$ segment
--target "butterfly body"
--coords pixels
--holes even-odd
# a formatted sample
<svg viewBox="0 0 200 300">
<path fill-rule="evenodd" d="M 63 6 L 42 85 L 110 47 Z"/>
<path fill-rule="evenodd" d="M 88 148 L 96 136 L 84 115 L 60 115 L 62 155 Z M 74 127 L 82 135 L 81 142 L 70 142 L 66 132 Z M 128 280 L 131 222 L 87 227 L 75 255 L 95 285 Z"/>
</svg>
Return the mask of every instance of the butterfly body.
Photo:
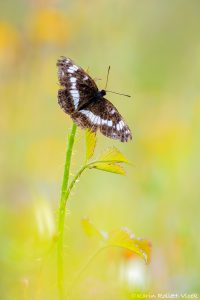
<svg viewBox="0 0 200 300">
<path fill-rule="evenodd" d="M 61 107 L 72 119 L 77 125 L 84 129 L 88 128 L 95 133 L 99 129 L 101 133 L 110 138 L 114 139 L 118 139 L 122 142 L 127 141 L 132 138 L 131 132 L 129 128 L 125 123 L 122 117 L 119 113 L 116 108 L 111 102 L 104 98 L 106 94 L 106 90 L 99 90 L 95 82 L 82 68 L 78 66 L 69 58 L 62 57 L 57 61 L 59 83 L 63 88 L 58 90 L 58 102 Z"/>
</svg>

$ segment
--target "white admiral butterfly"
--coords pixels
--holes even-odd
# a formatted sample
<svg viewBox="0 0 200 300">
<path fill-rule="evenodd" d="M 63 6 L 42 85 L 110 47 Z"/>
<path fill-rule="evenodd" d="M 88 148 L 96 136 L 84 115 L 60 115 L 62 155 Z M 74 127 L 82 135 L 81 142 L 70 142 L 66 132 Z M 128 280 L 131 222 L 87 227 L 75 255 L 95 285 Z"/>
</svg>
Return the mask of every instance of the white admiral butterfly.
<svg viewBox="0 0 200 300">
<path fill-rule="evenodd" d="M 85 129 L 87 128 L 95 133 L 99 129 L 101 133 L 110 138 L 114 139 L 118 139 L 122 142 L 126 142 L 130 139 L 132 139 L 131 131 L 113 104 L 104 98 L 106 91 L 104 90 L 99 91 L 95 82 L 82 68 L 74 64 L 74 63 L 70 58 L 61 57 L 57 62 L 59 83 L 63 88 L 58 90 L 58 102 L 65 113 L 69 114 L 73 121 L 80 127 Z"/>
</svg>

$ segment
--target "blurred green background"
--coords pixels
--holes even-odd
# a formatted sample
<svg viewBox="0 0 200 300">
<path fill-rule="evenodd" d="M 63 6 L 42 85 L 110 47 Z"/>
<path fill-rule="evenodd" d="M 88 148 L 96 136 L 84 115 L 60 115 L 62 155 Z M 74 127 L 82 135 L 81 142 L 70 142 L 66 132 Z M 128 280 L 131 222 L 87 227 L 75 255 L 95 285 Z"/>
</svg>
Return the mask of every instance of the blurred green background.
<svg viewBox="0 0 200 300">
<path fill-rule="evenodd" d="M 196 0 L 151 0 L 118 0 L 89 1 L 85 0 L 33 0 L 19 1 L 7 0 L 0 3 L 0 96 L 1 100 L 0 119 L 1 146 L 0 165 L 1 194 L 0 209 L 0 295 L 0 299 L 57 299 L 55 243 L 57 212 L 66 146 L 67 135 L 72 121 L 62 112 L 57 103 L 57 79 L 56 60 L 61 55 L 67 56 L 89 71 L 92 76 L 103 79 L 98 82 L 100 88 L 104 87 L 108 65 L 112 65 L 108 89 L 133 95 L 131 99 L 111 94 L 107 96 L 120 111 L 133 131 L 133 142 L 123 144 L 98 135 L 97 154 L 108 147 L 117 146 L 134 165 L 127 167 L 127 177 L 91 170 L 83 174 L 69 201 L 65 241 L 65 286 L 69 285 L 78 271 L 98 246 L 97 242 L 84 236 L 80 221 L 85 215 L 89 216 L 97 227 L 106 231 L 127 225 L 136 235 L 150 240 L 153 246 L 151 264 L 147 267 L 139 257 L 127 255 L 118 249 L 102 252 L 88 267 L 76 283 L 73 293 L 73 299 L 134 299 L 134 291 L 189 293 L 200 292 L 199 276 L 200 272 L 200 259 L 199 221 L 200 199 L 199 185 L 200 173 L 199 163 L 200 143 L 199 137 L 200 125 L 200 2 Z M 74 151 L 72 166 L 74 173 L 84 158 L 84 132 L 79 129 Z"/>
</svg>

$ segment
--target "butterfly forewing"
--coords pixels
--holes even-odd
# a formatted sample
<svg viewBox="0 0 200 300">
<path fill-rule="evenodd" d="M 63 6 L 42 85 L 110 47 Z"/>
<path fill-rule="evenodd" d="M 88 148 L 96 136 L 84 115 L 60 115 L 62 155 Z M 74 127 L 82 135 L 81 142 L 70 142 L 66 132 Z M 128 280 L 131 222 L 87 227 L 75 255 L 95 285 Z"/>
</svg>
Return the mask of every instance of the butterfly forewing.
<svg viewBox="0 0 200 300">
<path fill-rule="evenodd" d="M 58 94 L 59 103 L 66 113 L 71 113 L 76 110 L 81 106 L 86 104 L 90 99 L 94 97 L 98 90 L 98 89 L 93 79 L 80 67 L 74 64 L 74 62 L 68 58 L 62 57 L 57 61 L 58 71 L 58 77 L 60 85 L 64 87 Z M 68 104 L 64 105 L 63 97 L 67 97 Z"/>
<path fill-rule="evenodd" d="M 132 138 L 131 132 L 129 128 L 125 123 L 122 117 L 113 104 L 103 97 L 103 95 L 98 89 L 95 82 L 82 68 L 78 66 L 69 58 L 62 57 L 57 61 L 58 71 L 58 76 L 59 82 L 62 87 L 58 92 L 58 102 L 61 107 L 73 120 L 78 126 L 85 129 L 87 128 L 94 132 L 95 132 L 99 129 L 101 133 L 110 138 L 114 139 L 118 139 L 123 142 Z"/>
</svg>

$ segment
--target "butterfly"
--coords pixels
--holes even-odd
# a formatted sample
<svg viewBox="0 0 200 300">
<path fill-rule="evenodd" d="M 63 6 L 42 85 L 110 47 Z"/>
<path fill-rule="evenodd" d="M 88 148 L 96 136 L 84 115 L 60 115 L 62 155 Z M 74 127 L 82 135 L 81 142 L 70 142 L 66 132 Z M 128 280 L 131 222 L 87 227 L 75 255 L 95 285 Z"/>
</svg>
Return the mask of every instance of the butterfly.
<svg viewBox="0 0 200 300">
<path fill-rule="evenodd" d="M 58 102 L 60 106 L 71 118 L 77 125 L 84 129 L 88 129 L 93 132 L 99 130 L 104 135 L 112 139 L 117 139 L 122 142 L 126 142 L 130 139 L 132 139 L 132 133 L 115 106 L 111 102 L 104 98 L 106 94 L 106 90 L 99 90 L 95 82 L 82 68 L 77 65 L 70 59 L 62 56 L 57 61 L 59 83 L 62 88 L 58 90 Z"/>
</svg>

